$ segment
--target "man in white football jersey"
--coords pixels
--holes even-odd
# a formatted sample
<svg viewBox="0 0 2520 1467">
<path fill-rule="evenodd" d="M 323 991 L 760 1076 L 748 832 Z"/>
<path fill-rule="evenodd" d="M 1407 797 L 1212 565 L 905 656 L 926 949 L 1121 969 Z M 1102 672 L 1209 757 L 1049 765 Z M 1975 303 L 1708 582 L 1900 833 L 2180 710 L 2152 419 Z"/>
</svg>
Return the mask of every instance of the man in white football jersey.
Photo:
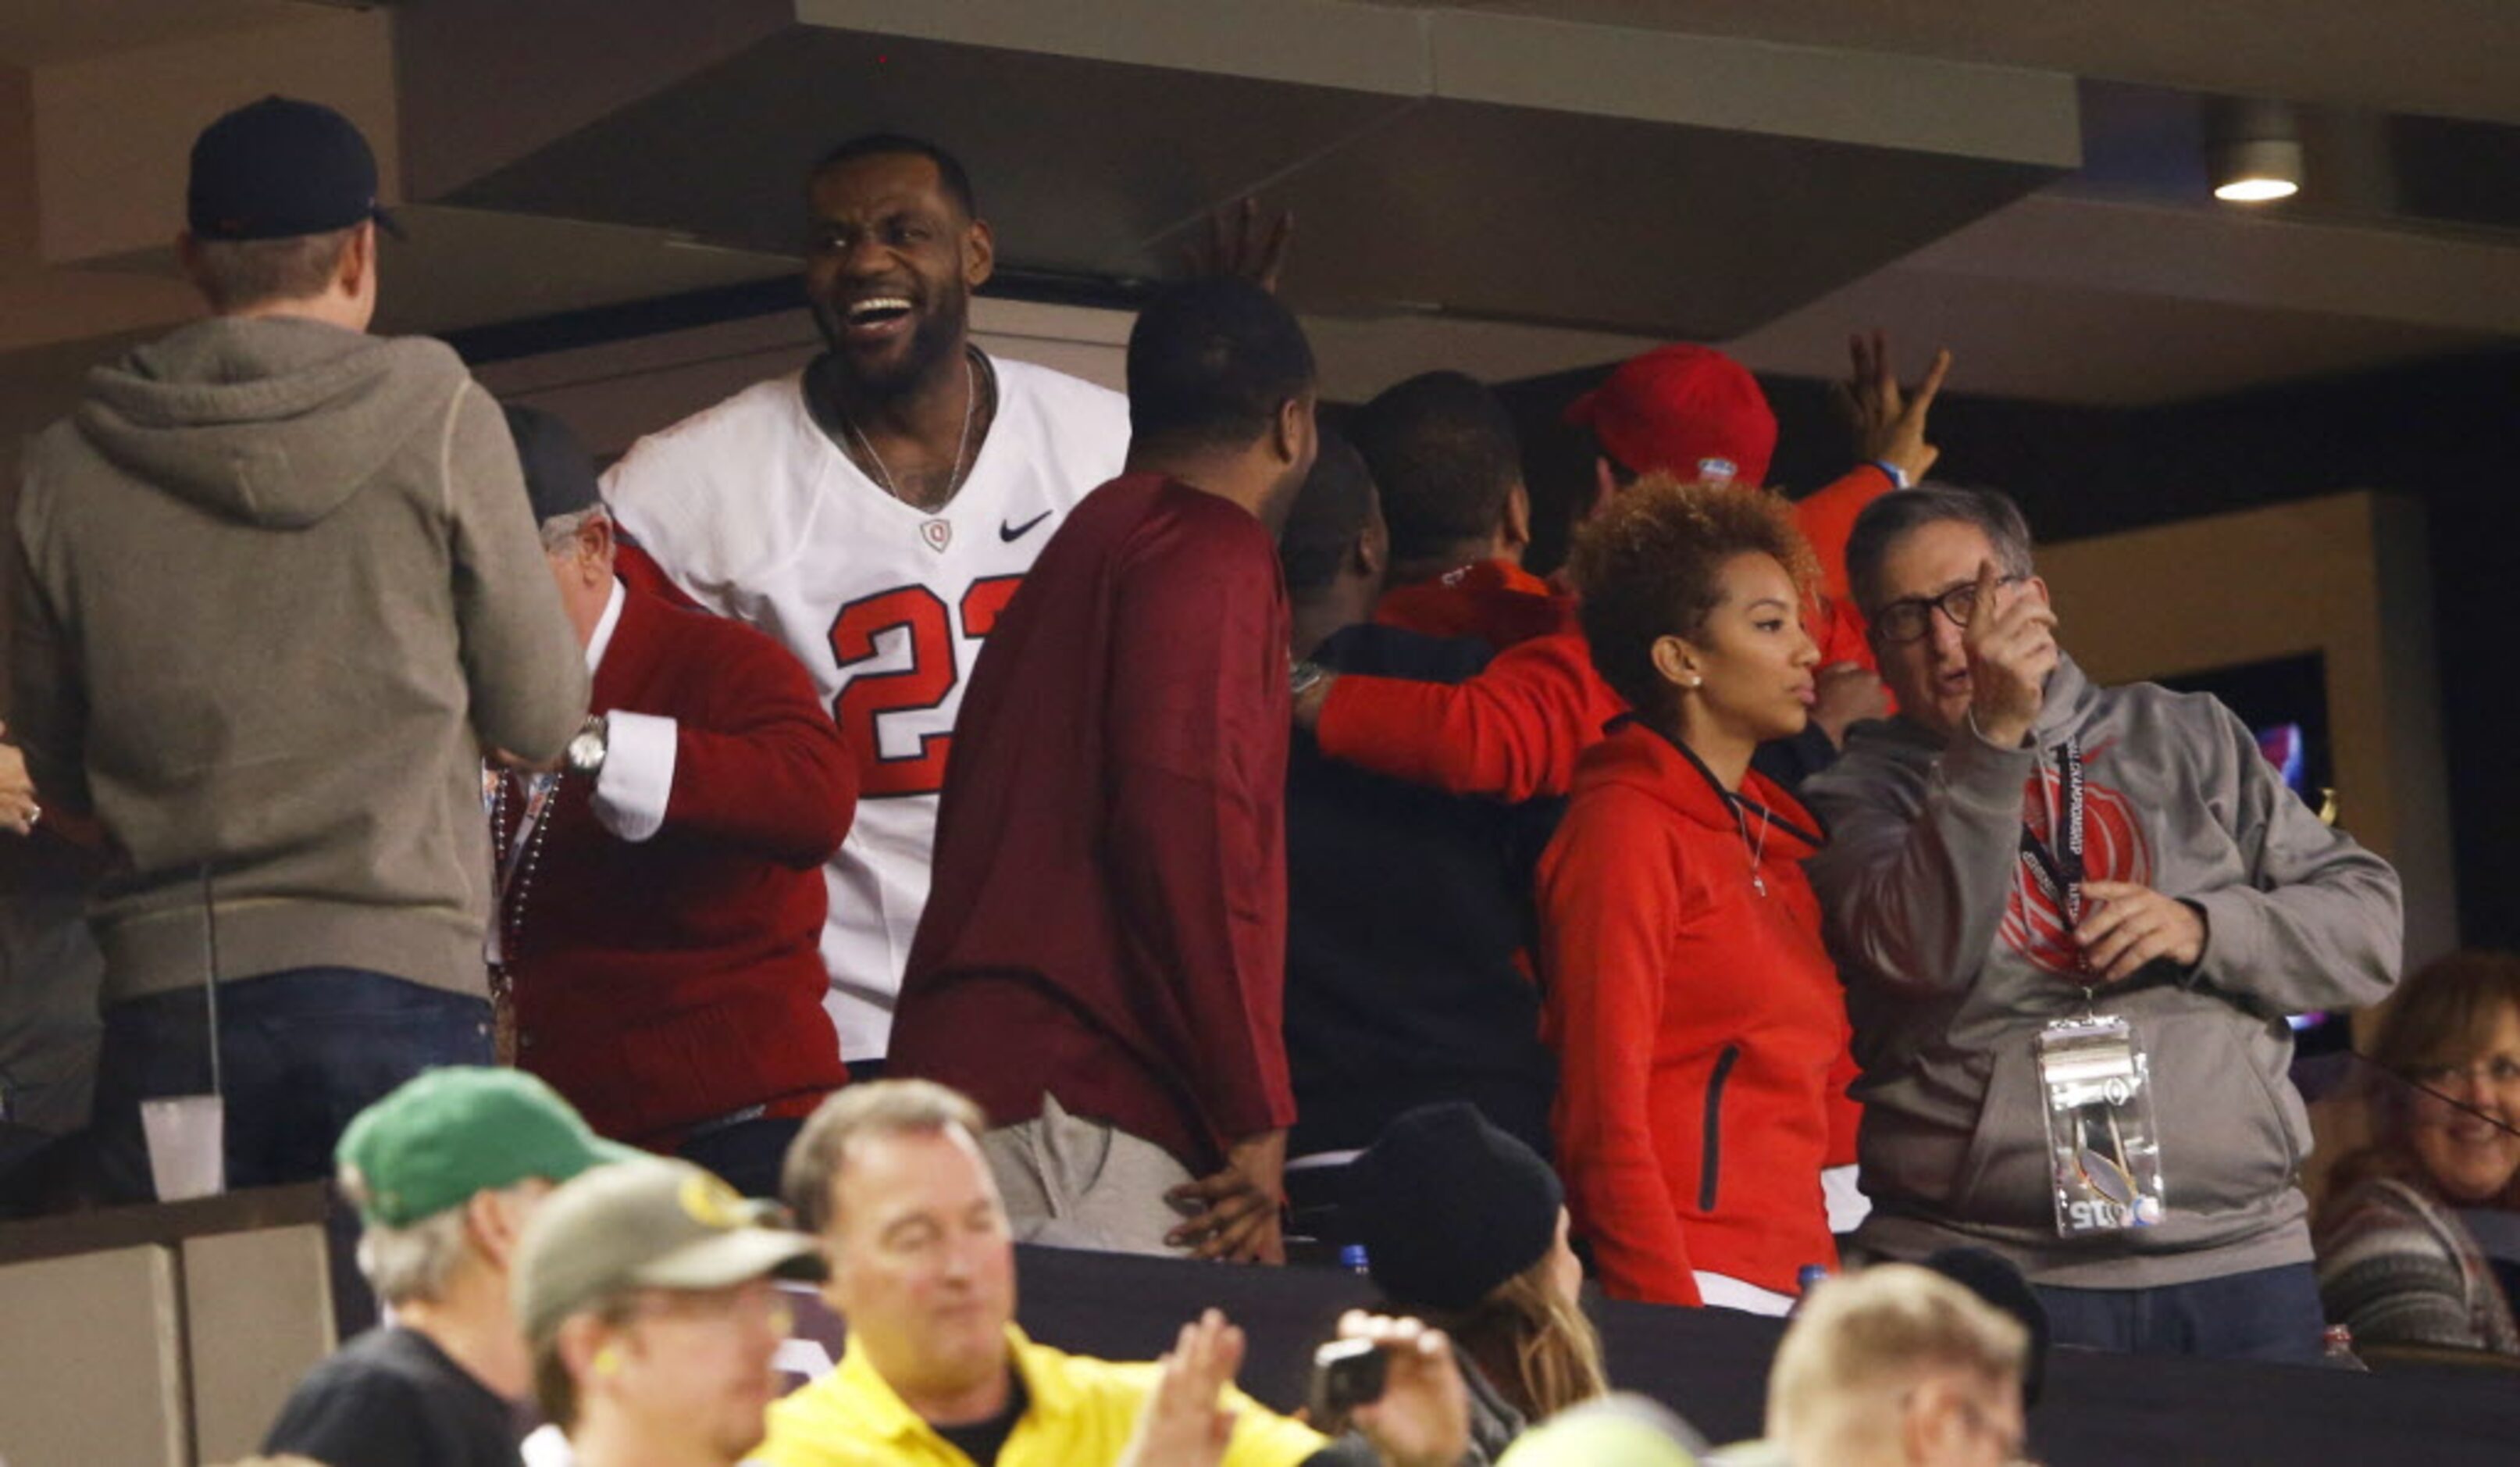
<svg viewBox="0 0 2520 1467">
<path fill-rule="evenodd" d="M 994 245 L 961 164 L 939 148 L 914 139 L 879 134 L 853 140 L 829 153 L 809 176 L 805 287 L 829 349 L 800 373 L 762 383 L 636 444 L 606 480 L 606 494 L 618 524 L 671 584 L 705 608 L 751 623 L 783 642 L 810 670 L 862 769 L 858 819 L 826 872 L 831 900 L 821 947 L 844 1056 L 861 1076 L 884 1055 L 898 982 L 926 898 L 937 802 L 964 684 L 997 615 L 1071 505 L 1120 471 L 1130 436 L 1125 396 L 1040 366 L 988 357 L 968 341 L 969 295 L 991 276 Z"/>
</svg>

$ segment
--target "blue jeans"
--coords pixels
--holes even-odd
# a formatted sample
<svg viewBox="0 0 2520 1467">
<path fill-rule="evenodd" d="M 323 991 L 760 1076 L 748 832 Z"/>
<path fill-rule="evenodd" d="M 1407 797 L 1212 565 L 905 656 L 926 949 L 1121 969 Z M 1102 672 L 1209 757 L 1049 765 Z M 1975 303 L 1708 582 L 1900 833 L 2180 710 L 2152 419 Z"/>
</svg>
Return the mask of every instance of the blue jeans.
<svg viewBox="0 0 2520 1467">
<path fill-rule="evenodd" d="M 2325 1320 L 2312 1264 L 2300 1263 L 2171 1286 L 2127 1291 L 2036 1286 L 2036 1294 L 2048 1315 L 2053 1343 L 2140 1354 L 2177 1354 L 2316 1365 L 2322 1359 Z"/>
<path fill-rule="evenodd" d="M 360 968 L 307 968 L 220 984 L 218 995 L 227 1184 L 231 1189 L 329 1179 L 334 1171 L 333 1151 L 344 1127 L 359 1111 L 428 1067 L 489 1063 L 491 1011 L 488 1002 Z M 96 1089 L 94 1127 L 102 1180 L 116 1201 L 154 1199 L 138 1110 L 141 1100 L 209 1091 L 211 1081 L 204 993 L 194 987 L 122 1002 L 107 1007 Z"/>
<path fill-rule="evenodd" d="M 219 985 L 218 998 L 226 1185 L 232 1189 L 330 1179 L 338 1138 L 357 1113 L 425 1069 L 453 1064 L 490 1064 L 492 1055 L 490 1003 L 369 970 L 307 967 Z M 143 1099 L 209 1092 L 211 1085 L 205 994 L 193 987 L 113 1004 L 106 1009 L 90 1135 L 96 1180 L 110 1202 L 148 1202 L 156 1197 L 138 1107 Z M 359 1216 L 337 1193 L 326 1217 L 337 1324 L 344 1340 L 376 1319 L 376 1303 L 354 1264 Z"/>
<path fill-rule="evenodd" d="M 803 1124 L 802 1119 L 759 1118 L 715 1129 L 686 1140 L 678 1152 L 679 1157 L 707 1169 L 746 1197 L 778 1199 L 785 1155 Z"/>
</svg>

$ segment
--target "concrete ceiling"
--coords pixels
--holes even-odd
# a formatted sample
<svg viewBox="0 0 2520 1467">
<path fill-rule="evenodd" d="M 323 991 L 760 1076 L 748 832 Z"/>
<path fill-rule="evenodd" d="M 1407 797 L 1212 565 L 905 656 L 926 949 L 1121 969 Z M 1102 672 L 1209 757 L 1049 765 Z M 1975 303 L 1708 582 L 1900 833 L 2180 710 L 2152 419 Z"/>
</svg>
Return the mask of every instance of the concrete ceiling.
<svg viewBox="0 0 2520 1467">
<path fill-rule="evenodd" d="M 0 63 L 26 69 L 42 68 L 287 23 L 303 18 L 298 0 L 10 0 L 0 7 Z"/>
<path fill-rule="evenodd" d="M 446 196 L 462 206 L 666 229 L 755 252 L 789 249 L 801 233 L 800 176 L 831 139 L 878 125 L 936 139 L 968 160 L 1005 263 L 1016 270 L 1098 281 L 1165 274 L 1188 226 L 1255 189 L 1295 211 L 1303 238 L 1283 289 L 1303 310 L 1432 309 L 1476 318 L 1709 338 L 1730 338 L 1863 276 L 2025 194 L 2077 161 L 2075 92 L 2061 77 L 1909 63 L 1850 67 L 1834 56 L 1769 58 L 1756 86 L 1671 88 L 1666 78 L 1738 68 L 1739 44 L 1457 16 L 1436 26 L 1367 7 L 1251 3 L 1261 19 L 1307 22 L 1299 45 L 1282 30 L 1274 58 L 1232 47 L 1192 56 L 1140 31 L 1011 33 L 1012 10 L 952 26 L 914 7 L 822 2 L 754 43 Z M 1701 200 L 1756 193 L 1763 208 L 1710 228 Z M 1539 48 L 1552 55 L 1549 75 L 1582 79 L 1580 99 L 1539 84 L 1520 67 Z M 431 172 L 426 131 L 405 127 L 406 166 Z M 1945 99 L 1932 115 L 1901 99 L 1929 88 Z"/>
<path fill-rule="evenodd" d="M 1254 189 L 1299 215 L 1288 296 L 1315 318 L 1331 375 L 1354 390 L 1442 362 L 1504 378 L 1562 369 L 1658 336 L 1720 339 L 1763 371 L 1833 374 L 1848 329 L 1879 322 L 1911 343 L 1949 342 L 1968 390 L 2092 404 L 2163 402 L 2520 340 L 2518 165 L 2520 6 L 2498 0 L 2011 3 L 1881 4 L 1876 0 L 414 0 L 375 7 L 303 0 L 9 0 L 0 6 L 0 193 L 32 193 L 0 226 L 0 398 L 44 401 L 64 361 L 183 312 L 162 244 L 179 224 L 183 151 L 207 115 L 272 89 L 335 100 L 377 138 L 389 195 L 414 201 L 415 243 L 392 253 L 389 327 L 437 332 L 788 274 L 801 168 L 830 140 L 878 124 L 936 135 L 970 159 L 1013 274 L 1094 293 L 1163 271 L 1201 210 Z M 2297 204 L 2251 214 L 2208 202 L 2198 156 L 2204 99 L 2228 93 L 2302 102 L 2314 182 Z"/>
<path fill-rule="evenodd" d="M 2498 0 L 2091 0 L 2078 4 L 2042 4 L 2011 0 L 1377 0 L 1406 8 L 1466 10 L 1543 16 L 1568 21 L 2057 70 L 2080 76 L 2385 111 L 2520 123 L 2520 7 Z"/>
</svg>

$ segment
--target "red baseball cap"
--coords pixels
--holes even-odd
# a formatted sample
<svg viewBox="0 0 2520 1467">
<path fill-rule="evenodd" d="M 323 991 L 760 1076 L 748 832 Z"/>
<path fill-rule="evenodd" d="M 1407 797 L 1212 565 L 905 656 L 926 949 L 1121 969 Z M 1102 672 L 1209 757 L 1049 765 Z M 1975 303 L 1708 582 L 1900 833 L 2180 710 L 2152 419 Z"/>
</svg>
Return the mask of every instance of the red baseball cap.
<svg viewBox="0 0 2520 1467">
<path fill-rule="evenodd" d="M 1599 388 L 1579 397 L 1564 413 L 1564 422 L 1591 430 L 1613 460 L 1636 473 L 1665 472 L 1688 481 L 1733 481 L 1748 486 L 1764 485 L 1778 436 L 1778 424 L 1765 395 L 1749 372 L 1726 354 L 1701 344 L 1676 344 L 1657 348 L 1622 363 Z"/>
</svg>

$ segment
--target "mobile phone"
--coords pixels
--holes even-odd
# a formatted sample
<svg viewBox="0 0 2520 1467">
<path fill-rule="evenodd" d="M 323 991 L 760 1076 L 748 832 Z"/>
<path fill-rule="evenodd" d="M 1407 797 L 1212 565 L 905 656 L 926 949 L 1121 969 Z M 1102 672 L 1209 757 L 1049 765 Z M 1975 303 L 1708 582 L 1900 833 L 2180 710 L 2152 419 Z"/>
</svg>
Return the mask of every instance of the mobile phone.
<svg viewBox="0 0 2520 1467">
<path fill-rule="evenodd" d="M 1342 1340 L 1325 1344 L 1315 1351 L 1309 1416 L 1317 1430 L 1335 1430 L 1355 1407 L 1380 1399 L 1387 1384 L 1387 1355 L 1379 1346 L 1368 1340 Z"/>
</svg>

